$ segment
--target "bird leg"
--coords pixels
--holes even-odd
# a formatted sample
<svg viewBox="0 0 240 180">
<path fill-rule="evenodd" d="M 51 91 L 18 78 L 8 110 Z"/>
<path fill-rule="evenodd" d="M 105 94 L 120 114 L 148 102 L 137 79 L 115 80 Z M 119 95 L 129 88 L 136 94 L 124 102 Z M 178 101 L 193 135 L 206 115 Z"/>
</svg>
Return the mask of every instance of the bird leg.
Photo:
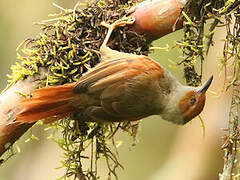
<svg viewBox="0 0 240 180">
<path fill-rule="evenodd" d="M 101 25 L 109 29 L 108 30 L 108 31 L 103 43 L 102 44 L 100 48 L 100 52 L 102 56 L 102 59 L 106 60 L 105 59 L 104 57 L 103 59 L 103 55 L 105 58 L 105 55 L 107 60 L 108 59 L 111 57 L 107 57 L 107 56 L 111 56 L 112 54 L 116 54 L 118 51 L 117 52 L 113 50 L 108 47 L 107 48 L 107 44 L 113 31 L 116 27 L 123 26 L 127 25 L 132 24 L 135 22 L 135 18 L 131 17 L 125 17 L 123 18 L 118 20 L 111 24 L 109 24 L 105 22 L 101 22 Z"/>
</svg>

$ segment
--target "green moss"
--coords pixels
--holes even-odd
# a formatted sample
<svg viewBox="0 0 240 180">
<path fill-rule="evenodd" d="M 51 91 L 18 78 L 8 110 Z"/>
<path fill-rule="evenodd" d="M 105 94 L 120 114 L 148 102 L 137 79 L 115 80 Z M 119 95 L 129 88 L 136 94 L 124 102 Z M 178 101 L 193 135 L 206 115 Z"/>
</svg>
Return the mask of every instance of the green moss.
<svg viewBox="0 0 240 180">
<path fill-rule="evenodd" d="M 15 82 L 28 76 L 32 76 L 39 73 L 39 68 L 42 67 L 48 69 L 48 72 L 45 84 L 51 85 L 62 84 L 77 81 L 81 75 L 89 69 L 95 66 L 99 61 L 100 55 L 99 48 L 106 34 L 106 28 L 100 26 L 101 21 L 105 21 L 112 22 L 126 14 L 127 5 L 116 6 L 115 4 L 110 4 L 106 1 L 100 1 L 96 4 L 93 4 L 82 10 L 78 3 L 73 10 L 70 9 L 66 10 L 62 8 L 62 13 L 51 15 L 51 19 L 41 22 L 42 32 L 35 38 L 29 38 L 22 43 L 17 49 L 17 58 L 19 61 L 11 67 L 13 73 L 9 77 L 11 83 Z M 140 54 L 148 54 L 148 44 L 146 44 L 145 39 L 130 32 L 126 33 L 127 26 L 116 31 L 112 37 L 115 37 L 111 40 L 112 48 L 122 51 Z M 125 40 L 129 38 L 129 42 Z"/>
</svg>

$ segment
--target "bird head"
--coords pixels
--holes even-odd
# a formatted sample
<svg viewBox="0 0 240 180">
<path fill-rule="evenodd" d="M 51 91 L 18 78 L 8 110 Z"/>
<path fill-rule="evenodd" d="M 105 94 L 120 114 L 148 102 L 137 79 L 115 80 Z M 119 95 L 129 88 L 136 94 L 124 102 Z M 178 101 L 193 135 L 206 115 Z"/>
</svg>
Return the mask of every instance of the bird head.
<svg viewBox="0 0 240 180">
<path fill-rule="evenodd" d="M 182 113 L 183 122 L 184 124 L 188 122 L 201 113 L 204 107 L 205 103 L 206 95 L 205 95 L 207 90 L 211 84 L 212 80 L 213 80 L 213 76 L 211 76 L 209 80 L 205 82 L 202 86 L 193 90 L 188 91 L 180 100 L 178 105 L 180 110 L 181 115 Z"/>
<path fill-rule="evenodd" d="M 210 86 L 213 79 L 212 75 L 202 86 L 198 87 L 196 87 L 182 86 L 182 88 L 178 88 L 179 90 L 175 92 L 175 93 L 171 95 L 171 99 L 168 104 L 169 104 L 168 107 L 167 111 L 168 117 L 165 113 L 162 117 L 166 120 L 170 121 L 177 124 L 181 124 L 183 125 L 185 124 L 201 113 L 204 107 L 205 103 L 206 96 L 206 92 L 209 87 Z"/>
</svg>

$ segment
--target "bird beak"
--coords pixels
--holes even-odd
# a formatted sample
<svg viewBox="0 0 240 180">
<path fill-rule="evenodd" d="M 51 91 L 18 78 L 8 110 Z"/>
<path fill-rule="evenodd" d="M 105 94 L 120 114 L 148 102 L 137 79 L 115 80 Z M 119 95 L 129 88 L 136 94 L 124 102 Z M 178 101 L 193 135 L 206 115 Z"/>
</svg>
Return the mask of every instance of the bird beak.
<svg viewBox="0 0 240 180">
<path fill-rule="evenodd" d="M 209 79 L 209 80 L 206 81 L 200 88 L 198 92 L 201 93 L 205 93 L 208 89 L 212 82 L 213 78 L 213 77 L 212 75 Z"/>
</svg>

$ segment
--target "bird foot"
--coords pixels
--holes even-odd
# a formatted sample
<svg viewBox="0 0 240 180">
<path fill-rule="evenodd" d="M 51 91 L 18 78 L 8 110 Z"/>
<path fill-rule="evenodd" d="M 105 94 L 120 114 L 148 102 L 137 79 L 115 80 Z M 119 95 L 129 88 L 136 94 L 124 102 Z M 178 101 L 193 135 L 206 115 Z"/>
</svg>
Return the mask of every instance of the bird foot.
<svg viewBox="0 0 240 180">
<path fill-rule="evenodd" d="M 133 24 L 135 22 L 135 18 L 133 17 L 125 17 L 123 18 L 118 20 L 111 24 L 109 24 L 105 22 L 101 22 L 101 25 L 107 28 L 108 28 L 108 32 L 105 38 L 103 43 L 100 48 L 100 51 L 101 55 L 108 54 L 108 52 L 113 51 L 112 49 L 111 51 L 111 49 L 107 47 L 107 43 L 110 38 L 111 34 L 116 27 L 128 25 Z"/>
</svg>

